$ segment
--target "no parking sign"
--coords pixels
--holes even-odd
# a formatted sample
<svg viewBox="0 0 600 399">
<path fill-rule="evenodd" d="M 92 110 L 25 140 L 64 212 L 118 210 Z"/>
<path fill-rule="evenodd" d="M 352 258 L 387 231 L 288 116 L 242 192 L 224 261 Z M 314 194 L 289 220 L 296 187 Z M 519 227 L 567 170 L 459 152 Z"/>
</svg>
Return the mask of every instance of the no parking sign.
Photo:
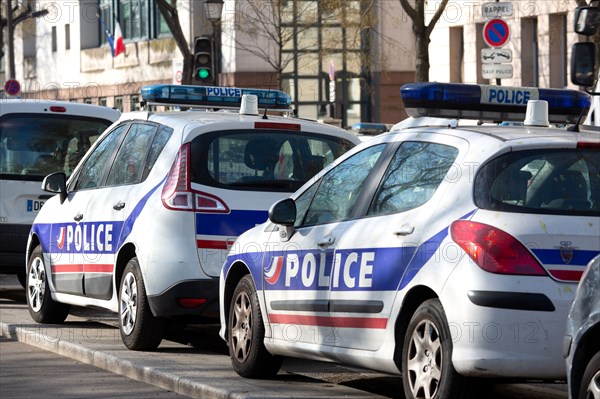
<svg viewBox="0 0 600 399">
<path fill-rule="evenodd" d="M 505 45 L 508 41 L 510 36 L 510 30 L 508 24 L 504 20 L 500 19 L 492 19 L 485 24 L 483 30 L 483 36 L 486 43 L 491 47 L 501 47 Z"/>
<path fill-rule="evenodd" d="M 15 96 L 20 92 L 20 88 L 21 88 L 20 84 L 17 80 L 13 79 L 8 79 L 10 80 L 7 80 L 4 86 L 4 90 L 8 95 Z"/>
</svg>

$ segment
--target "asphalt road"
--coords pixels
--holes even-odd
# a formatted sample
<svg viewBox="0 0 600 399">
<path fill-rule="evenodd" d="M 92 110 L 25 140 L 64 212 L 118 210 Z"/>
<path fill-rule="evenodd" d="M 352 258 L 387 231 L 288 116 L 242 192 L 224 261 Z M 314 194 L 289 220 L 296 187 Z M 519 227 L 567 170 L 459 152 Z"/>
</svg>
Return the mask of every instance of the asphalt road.
<svg viewBox="0 0 600 399">
<path fill-rule="evenodd" d="M 46 369 L 41 360 L 32 364 L 43 368 L 32 373 L 39 376 L 24 380 L 22 385 L 39 386 L 41 392 L 62 392 L 55 397 L 76 397 L 95 398 L 116 397 L 118 384 L 124 381 L 127 397 L 176 397 L 174 392 L 190 397 L 239 398 L 288 398 L 385 397 L 402 399 L 401 377 L 333 364 L 287 358 L 276 380 L 247 380 L 236 375 L 231 368 L 225 344 L 217 335 L 218 325 L 190 326 L 184 330 L 170 332 L 156 352 L 137 352 L 126 350 L 120 339 L 115 315 L 108 312 L 75 307 L 64 325 L 40 325 L 32 321 L 26 308 L 24 292 L 13 277 L 0 275 L 0 322 L 2 333 L 0 349 L 0 398 L 24 398 L 39 397 L 31 392 L 5 383 L 16 378 L 14 383 L 19 385 L 18 377 L 12 370 L 28 370 L 33 358 L 48 356 L 59 359 L 53 369 Z M 530 398 L 535 399 L 567 399 L 566 384 L 551 384 L 519 383 L 490 385 L 484 397 L 494 399 Z M 71 378 L 52 378 L 52 371 L 61 377 L 70 375 L 72 366 L 82 374 L 72 374 L 79 383 L 73 383 Z M 19 356 L 17 345 L 33 346 L 31 354 Z M 93 387 L 85 391 L 87 396 L 81 396 L 81 386 Z M 21 341 L 21 343 L 7 341 L 8 339 Z"/>
<path fill-rule="evenodd" d="M 0 337 L 0 398 L 6 399 L 19 398 L 69 399 L 108 398 L 159 398 L 170 399 L 186 397 L 143 382 L 136 381 L 108 371 L 19 342 Z"/>
</svg>

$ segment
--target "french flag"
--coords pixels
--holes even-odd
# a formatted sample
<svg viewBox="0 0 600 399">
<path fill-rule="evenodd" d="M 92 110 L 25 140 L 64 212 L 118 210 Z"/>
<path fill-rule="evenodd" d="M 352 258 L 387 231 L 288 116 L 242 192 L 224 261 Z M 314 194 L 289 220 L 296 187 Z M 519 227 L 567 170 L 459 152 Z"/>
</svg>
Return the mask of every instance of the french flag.
<svg viewBox="0 0 600 399">
<path fill-rule="evenodd" d="M 114 41 L 111 44 L 111 48 L 113 56 L 114 57 L 115 57 L 122 53 L 125 53 L 125 48 L 122 34 L 119 22 L 117 21 L 116 20 L 115 27 Z"/>
<path fill-rule="evenodd" d="M 114 37 L 110 32 L 109 28 L 99 14 L 97 16 L 104 28 L 107 39 L 111 49 L 112 56 L 115 57 L 122 53 L 125 53 L 125 48 L 121 29 L 118 20 L 115 21 L 115 32 Z"/>
</svg>

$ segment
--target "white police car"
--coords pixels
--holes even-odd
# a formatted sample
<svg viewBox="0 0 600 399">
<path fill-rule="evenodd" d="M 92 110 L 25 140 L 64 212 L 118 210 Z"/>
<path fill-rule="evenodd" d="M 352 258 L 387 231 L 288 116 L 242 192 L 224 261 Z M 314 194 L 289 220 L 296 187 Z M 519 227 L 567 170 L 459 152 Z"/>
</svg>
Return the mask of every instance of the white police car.
<svg viewBox="0 0 600 399">
<path fill-rule="evenodd" d="M 61 171 L 69 175 L 86 152 L 103 131 L 119 118 L 121 114 L 118 110 L 101 106 L 67 102 L 33 99 L 0 99 L 0 273 L 15 273 L 24 287 L 25 283 L 24 257 L 28 234 L 35 217 L 45 202 L 51 196 L 41 190 L 40 185 L 45 175 L 54 172 Z"/>
<path fill-rule="evenodd" d="M 142 112 L 126 114 L 100 137 L 67 181 L 63 172 L 45 177 L 42 188 L 57 195 L 48 200 L 32 226 L 27 247 L 27 299 L 32 319 L 44 323 L 64 322 L 71 305 L 102 307 L 119 313 L 121 337 L 128 348 L 138 350 L 153 349 L 160 344 L 166 319 L 188 320 L 192 317 L 218 317 L 218 276 L 228 249 L 240 233 L 266 220 L 269 206 L 294 191 L 322 168 L 356 144 L 358 139 L 341 129 L 309 121 L 257 113 L 259 107 L 277 111 L 287 110 L 292 102 L 287 94 L 276 91 L 189 86 L 158 85 L 142 88 L 142 96 L 146 102 L 217 108 L 240 107 L 242 93 L 248 101 L 238 112 L 202 111 L 178 112 Z"/>
<path fill-rule="evenodd" d="M 294 195 L 275 204 L 269 212 L 269 221 L 238 237 L 220 274 L 221 336 L 227 340 L 234 370 L 244 377 L 267 377 L 278 373 L 282 355 L 345 363 L 402 375 L 406 398 L 466 397 L 475 377 L 565 379 L 565 367 L 561 351 L 567 314 L 584 267 L 600 250 L 600 133 L 568 131 L 548 124 L 574 122 L 589 105 L 588 94 L 572 91 L 429 83 L 405 85 L 400 92 L 411 116 L 432 115 L 441 118 L 480 118 L 484 120 L 524 120 L 527 100 L 547 100 L 550 114 L 534 107 L 523 126 L 458 126 L 449 119 L 423 118 L 424 125 L 385 133 L 361 144 L 312 179 Z"/>
</svg>

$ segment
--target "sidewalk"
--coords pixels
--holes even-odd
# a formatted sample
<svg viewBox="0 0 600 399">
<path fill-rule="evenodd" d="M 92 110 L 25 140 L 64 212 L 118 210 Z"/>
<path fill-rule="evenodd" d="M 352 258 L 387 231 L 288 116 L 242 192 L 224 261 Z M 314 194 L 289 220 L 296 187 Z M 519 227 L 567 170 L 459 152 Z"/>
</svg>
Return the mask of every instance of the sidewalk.
<svg viewBox="0 0 600 399">
<path fill-rule="evenodd" d="M 31 320 L 26 305 L 18 302 L 2 299 L 0 303 L 0 320 L 1 336 L 15 340 L 71 358 L 81 362 L 184 395 L 196 398 L 371 398 L 376 395 L 359 390 L 316 380 L 281 371 L 277 380 L 250 380 L 239 377 L 233 370 L 228 356 L 198 349 L 164 339 L 157 351 L 149 352 L 137 352 L 126 349 L 122 343 L 118 329 L 102 323 L 89 322 L 85 319 L 70 315 L 64 325 L 46 325 L 38 324 Z"/>
</svg>

